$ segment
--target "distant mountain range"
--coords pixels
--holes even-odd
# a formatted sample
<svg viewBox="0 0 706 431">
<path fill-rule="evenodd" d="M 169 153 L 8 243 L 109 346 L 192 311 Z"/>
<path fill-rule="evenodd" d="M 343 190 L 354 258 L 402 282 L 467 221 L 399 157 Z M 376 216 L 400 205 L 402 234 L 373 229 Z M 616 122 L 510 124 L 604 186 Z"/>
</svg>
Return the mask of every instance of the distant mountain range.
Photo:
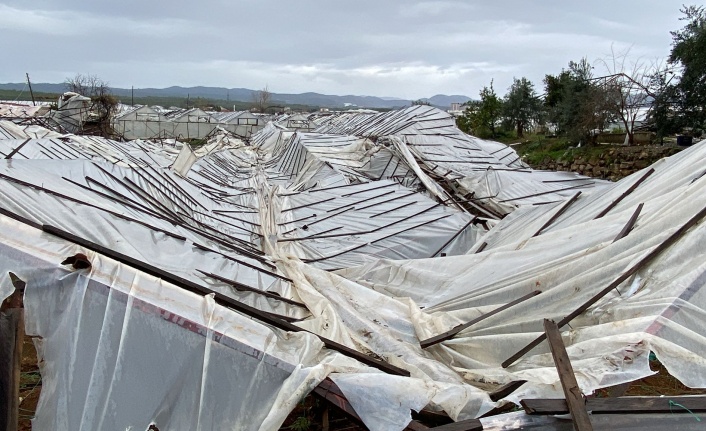
<svg viewBox="0 0 706 431">
<path fill-rule="evenodd" d="M 291 105 L 304 105 L 331 108 L 357 107 L 366 108 L 395 108 L 409 106 L 412 102 L 411 100 L 389 97 L 359 96 L 351 95 L 339 96 L 308 92 L 299 94 L 272 93 L 271 104 L 284 106 Z M 253 101 L 253 95 L 257 90 L 241 88 L 203 87 L 204 86 L 186 87 L 174 86 L 162 89 L 152 88 L 134 88 L 134 97 L 187 97 L 195 98 L 199 97 L 216 100 L 226 100 L 248 102 Z M 444 109 L 449 109 L 451 103 L 464 103 L 472 99 L 462 95 L 436 95 L 432 97 L 420 99 L 434 106 Z M 65 84 L 33 83 L 32 87 L 34 92 L 53 93 L 63 93 L 65 89 Z M 123 88 L 110 88 L 113 94 L 123 99 L 123 102 L 128 102 L 132 90 Z M 0 90 L 22 90 L 27 85 L 24 83 L 0 84 Z"/>
</svg>

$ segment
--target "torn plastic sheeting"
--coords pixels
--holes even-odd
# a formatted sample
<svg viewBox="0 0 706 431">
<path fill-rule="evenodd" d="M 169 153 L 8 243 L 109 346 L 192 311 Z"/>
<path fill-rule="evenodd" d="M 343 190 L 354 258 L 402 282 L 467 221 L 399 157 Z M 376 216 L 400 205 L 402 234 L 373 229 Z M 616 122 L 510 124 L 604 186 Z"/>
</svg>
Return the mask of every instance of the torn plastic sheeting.
<svg viewBox="0 0 706 431">
<path fill-rule="evenodd" d="M 429 403 L 436 391 L 430 384 L 421 380 L 381 374 L 368 374 L 340 375 L 333 373 L 330 377 L 340 389 L 353 408 L 369 429 L 379 431 L 402 431 L 411 420 L 411 411 L 419 411 Z"/>
<path fill-rule="evenodd" d="M 241 429 L 257 429 L 269 414 L 282 419 L 272 429 L 279 427 L 289 411 L 273 412 L 280 390 L 299 363 L 314 366 L 321 361 L 322 344 L 314 335 L 303 333 L 287 334 L 274 330 L 217 305 L 208 297 L 200 297 L 93 254 L 91 272 L 70 272 L 51 263 L 59 255 L 75 252 L 81 248 L 63 244 L 11 221 L 4 221 L 0 249 L 3 256 L 0 272 L 4 274 L 11 269 L 28 281 L 25 297 L 27 334 L 42 337 L 36 341 L 43 380 L 43 387 L 36 417 L 33 422 L 33 429 L 146 429 L 151 422 L 164 429 L 222 429 L 237 426 Z M 307 373 L 309 388 L 325 377 L 325 372 Z M 8 238 L 7 233 L 19 234 L 24 230 L 21 241 Z"/>
<path fill-rule="evenodd" d="M 186 177 L 189 171 L 193 165 L 199 158 L 193 153 L 188 145 L 183 145 L 181 151 L 170 168 L 182 177 Z"/>
<path fill-rule="evenodd" d="M 544 293 L 477 324 L 429 351 L 442 363 L 453 363 L 456 370 L 469 380 L 502 383 L 520 379 L 529 380 L 512 398 L 528 393 L 539 394 L 559 385 L 546 345 L 541 344 L 509 369 L 501 369 L 498 365 L 542 333 L 541 323 L 544 318 L 560 319 L 582 304 L 639 260 L 704 206 L 703 189 L 706 182 L 694 182 L 646 202 L 646 215 L 630 234 L 616 243 L 611 242 L 632 211 L 627 209 L 596 220 L 556 230 L 476 255 L 433 260 L 389 261 L 338 272 L 353 280 L 361 279 L 369 286 L 397 296 L 407 295 L 429 306 L 417 320 L 412 316 L 416 331 L 424 338 L 440 333 L 495 306 L 507 303 L 532 289 L 541 289 Z M 702 222 L 687 232 L 673 245 L 638 271 L 636 275 L 571 322 L 566 341 L 582 391 L 589 393 L 598 388 L 644 377 L 651 373 L 647 364 L 647 352 L 653 351 L 672 374 L 689 387 L 704 387 L 706 334 L 700 322 L 705 316 L 706 294 L 698 281 L 706 269 L 701 238 L 706 234 L 706 226 Z M 637 287 L 631 287 L 638 277 L 642 280 Z M 516 272 L 508 273 L 506 268 L 516 268 Z M 494 349 L 483 348 L 491 342 Z M 680 201 L 678 209 L 672 204 Z"/>
<path fill-rule="evenodd" d="M 425 173 L 422 170 L 403 140 L 397 137 L 389 137 L 394 146 L 396 152 L 414 172 L 430 193 L 441 201 L 447 201 L 449 197 L 448 193 L 435 182 Z"/>
<path fill-rule="evenodd" d="M 391 298 L 330 273 L 293 260 L 285 260 L 282 268 L 294 281 L 302 299 L 312 312 L 313 318 L 297 323 L 297 325 L 361 351 L 374 352 L 392 364 L 410 370 L 413 379 L 408 386 L 400 385 L 389 390 L 395 393 L 406 390 L 410 401 L 428 396 L 431 387 L 439 390 L 430 405 L 437 410 L 443 410 L 455 420 L 470 419 L 488 411 L 495 406 L 485 391 L 467 384 L 454 368 L 435 360 L 420 348 L 411 316 L 420 309 L 409 300 Z M 377 400 L 377 409 L 381 411 L 389 409 L 405 415 L 407 407 L 414 408 L 416 401 L 400 406 L 399 399 L 394 397 Z M 370 395 L 370 390 L 365 388 L 375 382 L 374 378 L 361 377 L 366 383 L 360 387 L 349 389 L 346 395 L 362 400 Z M 370 410 L 370 404 L 360 407 Z M 396 425 L 405 427 L 408 421 Z M 371 418 L 378 418 L 371 410 Z M 351 378 L 350 383 L 358 379 Z"/>
</svg>

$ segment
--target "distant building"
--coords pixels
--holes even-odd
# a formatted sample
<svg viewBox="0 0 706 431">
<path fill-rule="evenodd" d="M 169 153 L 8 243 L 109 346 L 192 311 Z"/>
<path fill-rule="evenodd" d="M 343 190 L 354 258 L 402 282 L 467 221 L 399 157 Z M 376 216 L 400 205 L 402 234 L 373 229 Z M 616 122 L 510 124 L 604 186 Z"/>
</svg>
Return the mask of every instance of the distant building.
<svg viewBox="0 0 706 431">
<path fill-rule="evenodd" d="M 464 103 L 458 102 L 453 102 L 455 103 L 451 103 L 450 109 L 446 112 L 455 117 L 460 117 L 463 113 L 464 107 Z"/>
</svg>

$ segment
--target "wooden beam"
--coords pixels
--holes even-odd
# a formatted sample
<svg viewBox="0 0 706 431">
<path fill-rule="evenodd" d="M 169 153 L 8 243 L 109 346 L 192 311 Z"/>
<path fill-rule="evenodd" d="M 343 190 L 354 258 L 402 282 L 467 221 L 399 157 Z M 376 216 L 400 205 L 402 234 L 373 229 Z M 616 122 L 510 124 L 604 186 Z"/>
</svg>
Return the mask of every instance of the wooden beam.
<svg viewBox="0 0 706 431">
<path fill-rule="evenodd" d="M 330 378 L 325 378 L 318 386 L 314 388 L 313 393 L 319 396 L 342 411 L 353 420 L 362 425 L 364 423 L 340 389 Z"/>
<path fill-rule="evenodd" d="M 438 431 L 483 431 L 483 426 L 479 419 L 469 419 L 448 424 L 432 428 L 429 430 Z"/>
<path fill-rule="evenodd" d="M 0 430 L 17 431 L 19 423 L 19 394 L 22 350 L 24 335 L 24 320 L 23 297 L 25 283 L 10 272 L 11 280 L 16 290 L 0 304 Z"/>
<path fill-rule="evenodd" d="M 417 412 L 413 410 L 411 413 L 414 420 L 421 422 L 432 428 L 438 426 L 449 424 L 454 422 L 445 412 L 441 411 L 442 412 L 431 411 L 426 409 L 422 409 L 421 411 Z"/>
<path fill-rule="evenodd" d="M 656 414 L 699 413 L 706 413 L 706 396 L 666 396 L 644 397 L 637 396 L 633 397 L 605 398 L 590 398 L 586 400 L 586 409 L 594 414 L 643 414 L 652 413 Z M 520 402 L 528 415 L 561 415 L 569 412 L 565 399 L 524 399 Z"/>
<path fill-rule="evenodd" d="M 474 253 L 475 254 L 482 252 L 487 246 L 488 245 L 487 242 L 482 242 L 484 243 L 481 243 L 479 247 L 478 247 Z"/>
<path fill-rule="evenodd" d="M 432 429 L 427 426 L 416 420 L 412 420 L 406 427 L 403 431 L 424 431 Z"/>
<path fill-rule="evenodd" d="M 10 159 L 16 154 L 29 142 L 30 142 L 31 138 L 28 138 L 17 147 L 10 152 L 5 158 L 6 159 Z"/>
<path fill-rule="evenodd" d="M 538 236 L 548 227 L 552 224 L 567 210 L 569 206 L 575 202 L 582 192 L 580 190 L 575 194 L 560 207 L 558 211 L 557 210 L 548 221 L 543 224 L 541 228 L 537 230 L 537 231 L 532 237 Z"/>
<path fill-rule="evenodd" d="M 643 182 L 654 172 L 654 168 L 650 168 L 646 173 L 633 184 L 624 192 L 596 216 L 594 219 L 598 219 L 604 216 L 611 210 L 616 206 L 626 197 L 630 194 Z"/>
<path fill-rule="evenodd" d="M 478 317 L 464 324 L 461 324 L 443 333 L 425 340 L 420 341 L 420 345 L 422 348 L 426 348 L 450 339 L 460 332 L 477 323 L 485 319 L 510 308 L 515 305 L 516 305 L 541 293 L 538 289 L 515 300 Z"/>
<path fill-rule="evenodd" d="M 635 273 L 643 266 L 650 262 L 679 239 L 687 231 L 703 219 L 706 215 L 706 206 L 695 215 L 666 239 L 618 277 L 606 287 L 557 323 L 560 328 L 584 312 L 611 291 L 617 287 Z M 542 334 L 501 364 L 503 368 L 507 368 L 527 353 L 537 346 L 546 338 L 546 334 Z"/>
<path fill-rule="evenodd" d="M 640 203 L 624 227 L 621 231 L 616 237 L 613 242 L 615 242 L 627 236 L 631 231 L 645 203 Z"/>
<path fill-rule="evenodd" d="M 575 431 L 591 431 L 593 430 L 587 410 L 584 397 L 579 387 L 571 364 L 562 339 L 560 331 L 556 323 L 550 319 L 545 319 L 544 324 L 545 332 L 560 380 L 574 427 Z"/>
<path fill-rule="evenodd" d="M 514 392 L 527 382 L 524 380 L 517 380 L 519 381 L 514 381 L 507 384 L 490 393 L 489 394 L 491 400 L 496 402 L 506 397 Z"/>
</svg>

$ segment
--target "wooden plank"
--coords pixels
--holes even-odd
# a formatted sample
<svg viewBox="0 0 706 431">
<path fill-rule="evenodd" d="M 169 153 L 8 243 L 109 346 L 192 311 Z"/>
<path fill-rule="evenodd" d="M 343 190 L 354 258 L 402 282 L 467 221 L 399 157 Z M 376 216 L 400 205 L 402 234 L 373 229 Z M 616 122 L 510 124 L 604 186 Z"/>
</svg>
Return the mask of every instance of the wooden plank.
<svg viewBox="0 0 706 431">
<path fill-rule="evenodd" d="M 256 293 L 273 299 L 304 308 L 306 308 L 306 305 L 288 298 L 280 296 L 279 294 L 263 290 L 246 285 L 242 283 L 219 276 L 219 275 L 197 269 L 195 270 L 204 275 L 229 285 L 233 287 L 237 290 L 242 290 Z"/>
<path fill-rule="evenodd" d="M 640 203 L 624 227 L 621 231 L 616 237 L 613 242 L 615 242 L 625 237 L 629 234 L 633 227 L 645 203 Z"/>
<path fill-rule="evenodd" d="M 469 419 L 448 424 L 436 427 L 430 429 L 434 431 L 483 431 L 483 426 L 479 419 Z"/>
<path fill-rule="evenodd" d="M 653 173 L 655 172 L 653 168 L 650 168 L 646 173 L 633 184 L 624 192 L 596 216 L 594 219 L 598 219 L 604 216 L 611 210 L 616 206 L 626 197 L 630 194 L 643 182 Z"/>
<path fill-rule="evenodd" d="M 414 420 L 412 420 L 407 426 L 404 430 L 405 431 L 422 431 L 429 430 L 432 429 L 418 421 Z"/>
<path fill-rule="evenodd" d="M 31 138 L 28 138 L 21 144 L 16 148 L 9 153 L 5 158 L 6 159 L 10 159 L 17 153 L 29 142 L 30 142 Z"/>
<path fill-rule="evenodd" d="M 318 386 L 314 388 L 313 393 L 324 399 L 328 402 L 341 410 L 348 416 L 360 424 L 363 424 L 362 420 L 352 406 L 345 397 L 338 386 L 329 378 L 324 379 Z"/>
<path fill-rule="evenodd" d="M 488 245 L 487 242 L 482 242 L 484 243 L 481 243 L 479 247 L 478 247 L 474 253 L 475 254 L 482 252 L 487 246 Z"/>
<path fill-rule="evenodd" d="M 514 381 L 507 384 L 490 393 L 489 396 L 492 401 L 496 402 L 506 397 L 521 387 L 527 381 L 523 380 L 517 380 L 519 381 Z"/>
<path fill-rule="evenodd" d="M 450 339 L 460 332 L 477 323 L 485 319 L 510 308 L 541 293 L 538 289 L 515 300 L 478 317 L 464 324 L 461 324 L 443 333 L 425 340 L 420 341 L 420 345 L 422 348 L 426 348 Z"/>
<path fill-rule="evenodd" d="M 455 422 L 443 411 L 439 412 L 423 409 L 418 412 L 412 410 L 412 417 L 413 419 L 423 423 L 432 428 L 435 427 Z"/>
<path fill-rule="evenodd" d="M 542 192 L 532 194 L 520 197 L 513 198 L 497 201 L 501 203 L 508 202 L 540 196 L 574 189 L 588 186 L 594 184 L 594 182 L 589 182 L 582 184 L 563 188 L 559 189 Z"/>
<path fill-rule="evenodd" d="M 586 407 L 584 397 L 579 387 L 571 364 L 563 342 L 559 328 L 555 322 L 545 318 L 544 323 L 545 332 L 560 380 L 568 408 L 571 414 L 575 431 L 592 431 L 593 429 Z"/>
<path fill-rule="evenodd" d="M 537 231 L 532 237 L 539 236 L 543 231 L 557 220 L 568 208 L 572 204 L 578 199 L 582 192 L 580 191 L 575 194 L 561 206 L 549 220 L 543 224 L 541 228 L 537 230 Z"/>
<path fill-rule="evenodd" d="M 639 397 L 604 398 L 590 398 L 586 400 L 586 409 L 594 414 L 645 414 L 649 413 L 662 414 L 681 414 L 698 413 L 706 413 L 706 396 L 677 396 Z M 565 414 L 569 412 L 565 399 L 525 399 L 520 402 L 528 415 L 556 415 Z"/>
<path fill-rule="evenodd" d="M 560 328 L 584 312 L 611 291 L 617 287 L 635 273 L 643 266 L 650 262 L 679 239 L 687 231 L 703 219 L 706 215 L 706 206 L 666 239 L 618 277 L 606 287 L 557 323 Z M 523 356 L 541 343 L 545 339 L 546 335 L 542 334 L 505 361 L 501 364 L 503 368 L 507 368 Z"/>
</svg>

